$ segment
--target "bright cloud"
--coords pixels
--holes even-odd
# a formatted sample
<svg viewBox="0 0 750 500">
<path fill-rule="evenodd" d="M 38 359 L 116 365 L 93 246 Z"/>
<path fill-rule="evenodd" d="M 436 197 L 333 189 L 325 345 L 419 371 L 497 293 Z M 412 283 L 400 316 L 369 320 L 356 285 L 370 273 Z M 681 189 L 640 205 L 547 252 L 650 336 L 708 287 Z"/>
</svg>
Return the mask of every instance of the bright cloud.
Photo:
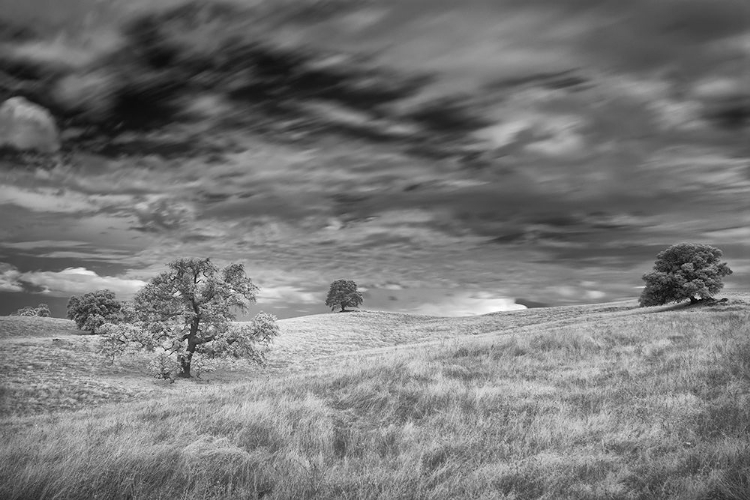
<svg viewBox="0 0 750 500">
<path fill-rule="evenodd" d="M 579 117 L 573 116 L 543 116 L 538 118 L 534 129 L 536 134 L 541 135 L 541 140 L 530 143 L 524 148 L 528 151 L 550 157 L 572 157 L 580 155 L 585 146 L 584 137 L 577 131 L 584 125 L 584 121 Z"/>
<path fill-rule="evenodd" d="M 448 300 L 442 303 L 436 303 L 424 304 L 409 312 L 426 315 L 454 317 L 478 315 L 504 311 L 522 310 L 528 308 L 520 304 L 516 304 L 514 298 L 499 297 L 495 297 L 490 294 L 484 293 L 478 293 L 452 297 Z"/>
<path fill-rule="evenodd" d="M 553 157 L 565 156 L 566 157 L 574 156 L 581 152 L 584 146 L 584 142 L 582 136 L 568 131 L 554 137 L 529 144 L 524 148 L 528 151 L 540 154 L 544 156 Z"/>
<path fill-rule="evenodd" d="M 18 280 L 21 274 L 14 266 L 6 263 L 0 263 L 0 291 L 11 292 L 19 292 L 24 289 Z"/>
<path fill-rule="evenodd" d="M 303 291 L 299 288 L 291 286 L 262 287 L 258 295 L 259 301 L 281 302 L 288 303 L 297 304 L 301 303 L 312 304 L 320 302 L 320 297 L 312 293 Z"/>
<path fill-rule="evenodd" d="M 512 121 L 491 126 L 478 131 L 476 135 L 481 139 L 487 140 L 493 147 L 503 147 L 515 141 L 518 134 L 529 127 L 529 123 L 523 119 L 518 121 Z"/>
<path fill-rule="evenodd" d="M 112 276 L 99 276 L 96 272 L 83 268 L 68 268 L 58 272 L 50 271 L 39 271 L 23 273 L 18 277 L 19 281 L 41 287 L 44 293 L 56 296 L 66 296 L 72 294 L 81 294 L 103 289 L 111 290 L 120 296 L 130 297 L 146 284 L 143 280 L 128 279 Z"/>
</svg>

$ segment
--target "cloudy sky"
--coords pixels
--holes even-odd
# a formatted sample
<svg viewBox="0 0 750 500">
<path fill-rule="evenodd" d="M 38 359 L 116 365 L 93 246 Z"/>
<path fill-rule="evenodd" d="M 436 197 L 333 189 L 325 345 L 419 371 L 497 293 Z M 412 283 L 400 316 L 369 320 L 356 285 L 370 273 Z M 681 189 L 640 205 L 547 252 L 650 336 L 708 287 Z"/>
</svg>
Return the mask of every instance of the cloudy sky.
<svg viewBox="0 0 750 500">
<path fill-rule="evenodd" d="M 366 290 L 364 308 L 448 315 L 474 314 L 514 308 L 514 301 L 560 305 L 634 298 L 658 251 L 685 240 L 718 245 L 735 274 L 726 279 L 727 288 L 750 288 L 750 6 L 744 0 L 432 0 L 234 1 L 223 11 L 153 14 L 149 9 L 181 2 L 112 2 L 88 0 L 0 0 L 0 56 L 52 72 L 45 80 L 0 71 L 0 98 L 27 94 L 51 109 L 63 133 L 63 153 L 56 160 L 34 165 L 4 156 L 0 169 L 0 315 L 45 301 L 61 317 L 69 296 L 108 287 L 126 300 L 171 260 L 182 256 L 209 257 L 217 263 L 242 262 L 261 291 L 255 308 L 286 317 L 322 312 L 329 283 L 338 278 L 353 279 Z M 125 87 L 149 89 L 151 100 L 119 100 Z M 149 50 L 156 40 L 166 40 L 169 56 Z M 134 29 L 151 16 L 151 39 Z"/>
</svg>

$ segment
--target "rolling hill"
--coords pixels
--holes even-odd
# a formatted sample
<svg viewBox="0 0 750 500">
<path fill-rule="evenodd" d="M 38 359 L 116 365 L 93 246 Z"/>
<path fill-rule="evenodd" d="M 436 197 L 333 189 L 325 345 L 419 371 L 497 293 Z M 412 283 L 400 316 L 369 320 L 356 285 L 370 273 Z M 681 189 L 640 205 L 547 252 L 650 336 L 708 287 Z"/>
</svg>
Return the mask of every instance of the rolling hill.
<svg viewBox="0 0 750 500">
<path fill-rule="evenodd" d="M 329 314 L 284 320 L 266 369 L 234 369 L 207 375 L 204 380 L 168 383 L 149 380 L 141 371 L 143 359 L 134 358 L 109 366 L 96 356 L 94 338 L 66 330 L 61 319 L 0 318 L 5 345 L 1 363 L 3 402 L 0 496 L 4 498 L 376 498 L 745 499 L 750 487 L 750 295 L 734 293 L 727 303 L 696 307 L 635 308 L 634 302 L 538 309 L 463 318 L 439 318 L 375 312 Z"/>
</svg>

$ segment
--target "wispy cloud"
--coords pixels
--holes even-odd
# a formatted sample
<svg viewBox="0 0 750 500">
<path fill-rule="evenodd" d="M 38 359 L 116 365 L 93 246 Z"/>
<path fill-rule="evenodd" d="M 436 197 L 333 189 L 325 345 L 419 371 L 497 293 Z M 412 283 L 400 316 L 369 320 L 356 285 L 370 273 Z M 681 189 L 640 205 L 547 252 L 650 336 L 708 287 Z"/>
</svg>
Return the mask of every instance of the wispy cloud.
<svg viewBox="0 0 750 500">
<path fill-rule="evenodd" d="M 87 242 L 77 241 L 53 240 L 37 240 L 35 241 L 11 242 L 0 242 L 0 247 L 11 249 L 24 250 L 31 250 L 43 248 L 56 248 L 60 249 L 65 248 L 73 248 L 85 246 L 89 246 Z"/>
<path fill-rule="evenodd" d="M 89 201 L 85 195 L 69 191 L 51 188 L 26 189 L 15 186 L 0 184 L 0 204 L 9 204 L 16 205 L 35 212 L 71 213 L 90 212 L 95 212 L 99 208 Z"/>
</svg>

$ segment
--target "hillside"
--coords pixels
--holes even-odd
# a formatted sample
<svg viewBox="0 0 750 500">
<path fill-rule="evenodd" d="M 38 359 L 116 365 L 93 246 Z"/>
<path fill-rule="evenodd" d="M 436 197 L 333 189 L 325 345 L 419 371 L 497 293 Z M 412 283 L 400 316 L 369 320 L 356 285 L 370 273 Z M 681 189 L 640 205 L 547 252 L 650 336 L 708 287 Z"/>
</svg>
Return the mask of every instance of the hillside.
<svg viewBox="0 0 750 500">
<path fill-rule="evenodd" d="M 189 383 L 208 384 L 233 384 L 266 377 L 329 369 L 385 358 L 395 352 L 451 345 L 466 339 L 491 339 L 503 335 L 532 333 L 540 329 L 598 321 L 624 315 L 637 315 L 684 307 L 680 305 L 642 309 L 633 300 L 613 303 L 533 309 L 456 318 L 434 317 L 374 311 L 359 311 L 346 314 L 332 313 L 279 320 L 280 334 L 274 341 L 264 367 L 239 364 L 201 375 L 200 379 Z M 76 329 L 73 321 L 56 318 L 0 317 L 0 339 L 5 339 L 5 351 L 0 361 L 0 380 L 2 384 L 0 416 L 37 414 L 63 410 L 74 410 L 180 392 L 179 388 L 148 376 L 148 356 L 131 355 L 110 362 L 98 354 L 98 337 L 87 335 Z M 739 304 L 750 302 L 744 294 L 729 295 Z"/>
<path fill-rule="evenodd" d="M 364 311 L 345 314 L 324 314 L 283 320 L 279 321 L 281 333 L 272 346 L 266 367 L 241 365 L 202 375 L 198 383 L 233 383 L 264 377 L 342 366 L 369 357 L 387 356 L 393 349 L 416 348 L 430 344 L 441 344 L 467 336 L 504 334 L 540 324 L 560 324 L 603 313 L 638 311 L 633 300 L 614 304 L 558 307 L 491 314 L 460 318 L 445 318 L 370 311 Z M 135 400 L 180 391 L 174 387 L 148 376 L 148 356 L 128 356 L 111 363 L 98 354 L 98 338 L 79 332 L 72 321 L 56 318 L 0 317 L 0 339 L 5 339 L 5 350 L 0 362 L 0 380 L 2 384 L 0 416 L 36 414 L 62 410 L 75 410 L 115 402 Z"/>
<path fill-rule="evenodd" d="M 0 339 L 5 340 L 12 338 L 45 338 L 61 336 L 75 336 L 80 334 L 73 321 L 59 318 L 41 317 L 0 316 Z"/>
<path fill-rule="evenodd" d="M 319 365 L 323 359 L 330 363 L 330 357 L 338 357 L 398 347 L 404 348 L 410 345 L 422 346 L 426 343 L 440 343 L 469 335 L 492 334 L 503 334 L 534 325 L 576 321 L 603 313 L 638 311 L 636 300 L 616 303 L 579 306 L 568 306 L 495 313 L 467 317 L 451 318 L 373 311 L 358 311 L 346 314 L 334 313 L 280 320 L 281 335 L 275 342 L 268 362 L 272 369 L 297 369 Z"/>
<path fill-rule="evenodd" d="M 1 498 L 265 498 L 363 498 L 747 499 L 750 489 L 750 295 L 733 294 L 728 303 L 714 306 L 635 309 L 628 303 L 525 311 L 455 319 L 376 313 L 325 315 L 283 321 L 275 356 L 287 353 L 292 360 L 285 369 L 276 358 L 266 375 L 244 374 L 236 384 L 179 382 L 171 386 L 152 383 L 152 398 L 69 413 L 6 418 L 0 421 L 4 446 L 0 452 Z M 11 355 L 18 344 L 30 346 L 33 337 L 5 339 Z M 89 339 L 71 335 L 60 338 L 75 344 Z M 40 338 L 36 354 L 52 348 Z M 301 358 L 317 359 L 302 371 Z M 3 357 L 4 388 L 9 357 Z M 136 371 L 123 369 L 110 380 Z"/>
</svg>

